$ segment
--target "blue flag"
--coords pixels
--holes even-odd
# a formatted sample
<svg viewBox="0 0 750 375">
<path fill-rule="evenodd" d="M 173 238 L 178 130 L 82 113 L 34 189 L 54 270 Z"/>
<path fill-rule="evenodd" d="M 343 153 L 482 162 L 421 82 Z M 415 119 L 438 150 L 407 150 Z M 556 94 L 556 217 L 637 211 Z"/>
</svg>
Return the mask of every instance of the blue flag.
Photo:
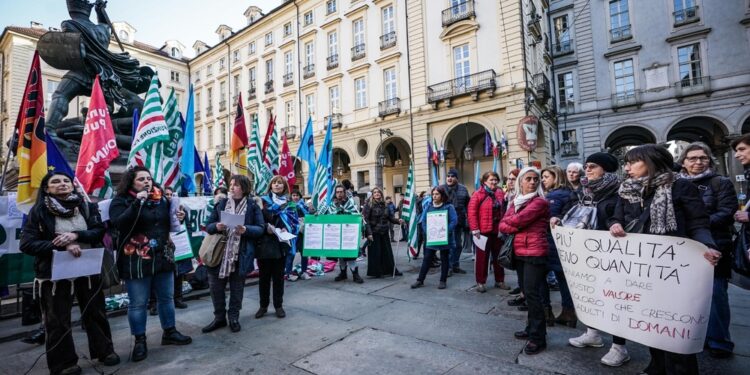
<svg viewBox="0 0 750 375">
<path fill-rule="evenodd" d="M 192 83 L 189 88 L 188 101 L 184 123 L 184 132 L 183 149 L 181 161 L 181 171 L 184 181 L 183 188 L 185 188 L 187 193 L 195 193 L 195 185 L 193 181 L 195 172 L 195 159 L 196 152 L 195 145 L 194 98 Z"/>
<path fill-rule="evenodd" d="M 204 174 L 203 183 L 203 187 L 204 195 L 212 195 L 212 176 L 211 169 L 207 155 L 207 152 L 204 152 L 204 157 L 203 168 Z"/>
<path fill-rule="evenodd" d="M 312 195 L 314 190 L 314 180 L 316 161 L 317 157 L 316 157 L 312 125 L 312 118 L 309 116 L 297 153 L 297 158 L 298 158 L 308 163 L 309 169 L 307 187 L 308 193 Z"/>
<path fill-rule="evenodd" d="M 66 173 L 74 177 L 75 175 L 74 171 L 67 162 L 59 150 L 50 136 L 45 131 L 45 137 L 47 153 L 47 165 L 49 171 L 54 171 Z"/>
<path fill-rule="evenodd" d="M 135 108 L 133 114 L 132 133 L 132 138 L 135 139 L 138 125 L 139 121 L 139 113 L 137 108 Z"/>
</svg>

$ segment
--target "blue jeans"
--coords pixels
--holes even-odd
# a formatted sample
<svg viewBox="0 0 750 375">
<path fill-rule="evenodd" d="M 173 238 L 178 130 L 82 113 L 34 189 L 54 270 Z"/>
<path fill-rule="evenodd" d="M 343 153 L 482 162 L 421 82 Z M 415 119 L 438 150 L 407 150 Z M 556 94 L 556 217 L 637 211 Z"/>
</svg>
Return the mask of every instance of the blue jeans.
<svg viewBox="0 0 750 375">
<path fill-rule="evenodd" d="M 145 335 L 147 318 L 147 306 L 152 286 L 156 294 L 157 300 L 157 309 L 162 329 L 166 329 L 175 327 L 175 310 L 173 298 L 174 288 L 174 284 L 173 271 L 159 273 L 153 276 L 136 279 L 125 280 L 128 293 L 129 302 L 128 309 L 128 319 L 132 335 Z"/>
<path fill-rule="evenodd" d="M 708 328 L 706 338 L 706 342 L 709 348 L 733 352 L 734 344 L 731 340 L 729 329 L 730 321 L 730 308 L 728 302 L 728 295 L 727 291 L 728 285 L 728 281 L 726 278 L 714 277 L 713 292 Z"/>
<path fill-rule="evenodd" d="M 450 243 L 450 248 L 449 261 L 452 269 L 459 268 L 460 264 L 460 260 L 461 254 L 463 250 L 464 230 L 462 227 L 456 227 L 453 232 L 452 240 Z"/>
</svg>

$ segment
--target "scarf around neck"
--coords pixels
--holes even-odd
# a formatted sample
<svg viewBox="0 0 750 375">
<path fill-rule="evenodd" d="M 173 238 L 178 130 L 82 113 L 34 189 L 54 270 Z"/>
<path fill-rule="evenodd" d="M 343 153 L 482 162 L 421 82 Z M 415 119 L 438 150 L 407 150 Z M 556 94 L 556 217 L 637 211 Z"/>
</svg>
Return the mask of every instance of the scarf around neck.
<svg viewBox="0 0 750 375">
<path fill-rule="evenodd" d="M 581 186 L 583 190 L 584 197 L 591 198 L 594 202 L 598 202 L 607 197 L 617 192 L 620 186 L 620 182 L 618 177 L 615 173 L 606 172 L 601 178 L 593 180 L 585 177 L 581 178 Z"/>
<path fill-rule="evenodd" d="M 535 191 L 524 195 L 520 194 L 519 194 L 514 197 L 513 202 L 515 208 L 515 212 L 516 212 L 535 197 L 538 196 L 537 191 Z"/>
<path fill-rule="evenodd" d="M 239 257 L 241 235 L 237 232 L 235 228 L 228 228 L 229 232 L 224 252 L 224 256 L 220 265 L 219 278 L 223 279 L 228 277 L 235 269 L 235 263 Z M 247 196 L 245 196 L 237 202 L 232 197 L 228 198 L 226 206 L 224 211 L 232 214 L 245 215 L 247 208 Z"/>
<path fill-rule="evenodd" d="M 648 176 L 637 178 L 627 178 L 621 185 L 619 189 L 619 196 L 631 203 L 644 203 L 644 193 L 647 188 L 651 188 L 654 192 L 653 198 L 648 208 L 650 209 L 650 228 L 649 232 L 652 234 L 663 234 L 677 230 L 677 226 L 672 195 L 672 187 L 675 180 L 675 174 L 671 172 L 665 172 L 656 176 L 649 180 Z"/>
<path fill-rule="evenodd" d="M 57 198 L 51 195 L 46 195 L 44 202 L 46 207 L 52 215 L 65 218 L 69 218 L 76 215 L 78 206 L 82 203 L 82 199 L 77 193 L 72 193 L 64 198 Z"/>
<path fill-rule="evenodd" d="M 685 179 L 690 181 L 699 180 L 709 176 L 712 176 L 714 173 L 712 169 L 708 167 L 705 171 L 697 175 L 691 175 L 687 173 L 683 170 L 683 171 L 679 173 L 679 178 Z"/>
</svg>

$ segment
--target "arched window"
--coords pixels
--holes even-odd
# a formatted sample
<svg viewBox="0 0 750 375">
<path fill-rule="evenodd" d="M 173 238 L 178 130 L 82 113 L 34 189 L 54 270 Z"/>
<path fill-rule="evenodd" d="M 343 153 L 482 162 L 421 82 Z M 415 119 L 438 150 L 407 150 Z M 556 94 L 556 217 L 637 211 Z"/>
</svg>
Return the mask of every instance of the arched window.
<svg viewBox="0 0 750 375">
<path fill-rule="evenodd" d="M 176 47 L 172 47 L 171 50 L 171 56 L 175 58 L 179 58 L 180 56 L 180 50 Z"/>
<path fill-rule="evenodd" d="M 121 39 L 125 41 L 129 41 L 129 35 L 127 31 L 123 30 L 121 30 L 119 34 L 120 38 Z"/>
</svg>

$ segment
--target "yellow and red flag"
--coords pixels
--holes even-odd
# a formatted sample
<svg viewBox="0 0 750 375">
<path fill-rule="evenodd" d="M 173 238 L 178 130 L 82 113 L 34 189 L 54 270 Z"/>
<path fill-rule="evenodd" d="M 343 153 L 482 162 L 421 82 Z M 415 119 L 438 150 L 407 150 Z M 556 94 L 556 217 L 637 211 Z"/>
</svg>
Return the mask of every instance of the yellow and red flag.
<svg viewBox="0 0 750 375">
<path fill-rule="evenodd" d="M 19 140 L 16 152 L 19 167 L 18 188 L 16 200 L 18 208 L 26 214 L 36 201 L 37 195 L 41 181 L 47 172 L 47 160 L 45 134 L 44 99 L 40 62 L 38 52 L 35 52 L 22 99 L 15 130 Z"/>
<path fill-rule="evenodd" d="M 238 97 L 236 118 L 230 145 L 230 159 L 232 172 L 243 175 L 248 175 L 248 170 L 246 150 L 248 146 L 248 139 L 243 110 L 241 96 Z"/>
</svg>

